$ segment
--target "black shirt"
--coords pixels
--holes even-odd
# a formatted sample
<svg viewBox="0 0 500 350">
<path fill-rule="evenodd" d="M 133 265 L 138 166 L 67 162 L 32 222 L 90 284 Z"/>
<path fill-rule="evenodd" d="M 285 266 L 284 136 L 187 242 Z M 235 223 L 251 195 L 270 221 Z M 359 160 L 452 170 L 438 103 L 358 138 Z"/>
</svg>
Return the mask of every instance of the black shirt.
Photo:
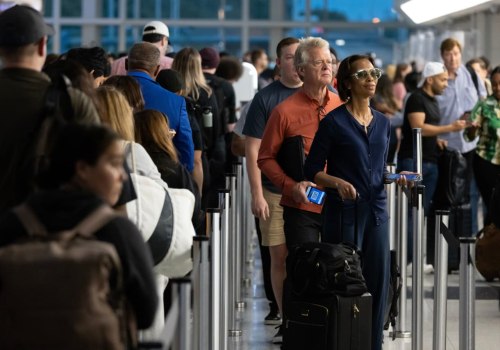
<svg viewBox="0 0 500 350">
<path fill-rule="evenodd" d="M 405 106 L 402 133 L 403 139 L 402 139 L 398 155 L 398 159 L 413 158 L 413 132 L 407 116 L 412 113 L 424 113 L 425 115 L 424 124 L 439 125 L 440 117 L 439 107 L 437 100 L 426 93 L 420 88 L 419 88 L 409 96 Z M 422 136 L 422 158 L 423 162 L 429 162 L 436 163 L 437 161 L 438 150 L 436 142 L 437 140 L 437 136 Z"/>
</svg>

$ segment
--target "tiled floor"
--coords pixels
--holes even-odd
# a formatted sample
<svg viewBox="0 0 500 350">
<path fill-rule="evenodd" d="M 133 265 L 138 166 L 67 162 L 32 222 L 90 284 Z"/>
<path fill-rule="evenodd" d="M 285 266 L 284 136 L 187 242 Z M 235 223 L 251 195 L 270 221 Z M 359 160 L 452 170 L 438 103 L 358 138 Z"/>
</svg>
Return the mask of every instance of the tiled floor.
<svg viewBox="0 0 500 350">
<path fill-rule="evenodd" d="M 267 326 L 263 324 L 263 320 L 268 311 L 268 303 L 264 295 L 261 274 L 261 261 L 256 253 L 253 266 L 251 266 L 252 285 L 243 289 L 247 306 L 245 310 L 237 315 L 242 333 L 241 337 L 229 338 L 229 350 L 264 350 L 279 349 L 280 347 L 272 344 L 270 340 L 276 331 L 273 326 Z M 498 295 L 500 288 L 500 282 L 486 283 L 478 274 L 477 279 L 477 289 L 475 329 L 476 349 L 500 349 L 500 313 Z M 458 333 L 459 318 L 458 313 L 458 285 L 459 275 L 456 273 L 449 275 L 449 292 L 447 326 L 447 350 L 459 350 Z M 424 336 L 423 349 L 428 350 L 432 349 L 433 325 L 433 311 L 432 289 L 434 282 L 434 275 L 425 275 L 424 324 Z M 394 342 L 386 335 L 384 350 L 411 350 L 411 340 L 396 339 Z M 411 299 L 409 299 L 407 324 L 411 327 Z"/>
</svg>

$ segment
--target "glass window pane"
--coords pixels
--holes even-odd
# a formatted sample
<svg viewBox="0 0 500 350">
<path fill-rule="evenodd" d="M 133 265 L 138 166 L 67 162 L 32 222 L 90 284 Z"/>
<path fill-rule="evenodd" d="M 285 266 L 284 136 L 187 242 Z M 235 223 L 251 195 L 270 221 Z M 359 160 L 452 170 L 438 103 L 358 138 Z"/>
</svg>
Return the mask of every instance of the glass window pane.
<svg viewBox="0 0 500 350">
<path fill-rule="evenodd" d="M 42 11 L 44 16 L 47 17 L 52 17 L 53 15 L 53 0 L 45 0 L 47 1 L 43 1 L 43 6 Z"/>
<path fill-rule="evenodd" d="M 171 38 L 172 38 L 171 42 L 174 51 L 178 51 L 184 47 L 190 46 L 199 49 L 206 47 L 212 47 L 220 51 L 225 51 L 234 54 L 241 52 L 241 28 L 226 28 L 184 27 L 180 28 L 176 27 L 170 27 Z"/>
<path fill-rule="evenodd" d="M 180 0 L 127 0 L 127 18 L 172 18 L 174 13 L 179 12 L 178 8 L 180 7 Z"/>
<path fill-rule="evenodd" d="M 393 10 L 394 0 L 357 0 L 354 7 L 352 0 L 310 0 L 310 22 L 327 21 L 362 22 L 394 21 L 397 20 L 397 13 Z M 285 10 L 284 11 L 285 20 L 305 20 L 307 16 L 306 9 L 306 0 L 296 1 L 298 0 L 277 0 L 283 2 L 281 9 Z M 273 0 L 273 8 L 276 7 Z"/>
<path fill-rule="evenodd" d="M 61 26 L 61 31 L 60 35 L 61 41 L 61 53 L 67 52 L 70 48 L 79 47 L 81 46 L 81 26 Z"/>
<path fill-rule="evenodd" d="M 250 3 L 250 18 L 253 19 L 269 19 L 270 17 L 269 8 L 270 10 L 270 0 L 251 0 Z"/>
<path fill-rule="evenodd" d="M 219 19 L 219 11 L 222 11 L 220 4 L 220 0 L 200 0 L 196 1 L 190 0 L 192 1 L 182 1 L 180 4 L 180 18 L 206 19 Z"/>
<path fill-rule="evenodd" d="M 224 14 L 224 18 L 232 20 L 237 19 L 241 19 L 242 17 L 242 1 L 240 0 L 227 0 L 225 1 Z"/>
<path fill-rule="evenodd" d="M 82 0 L 61 0 L 61 17 L 81 17 L 82 15 Z"/>
<path fill-rule="evenodd" d="M 118 49 L 118 36 L 119 38 L 118 30 L 119 32 L 118 26 L 103 26 L 101 27 L 100 28 L 100 35 L 101 41 L 100 46 L 106 50 L 108 52 L 113 53 L 117 53 Z"/>
<path fill-rule="evenodd" d="M 102 0 L 101 5 L 102 6 L 101 11 L 102 15 L 101 16 L 105 18 L 118 18 L 119 10 L 119 2 L 115 0 Z"/>
</svg>

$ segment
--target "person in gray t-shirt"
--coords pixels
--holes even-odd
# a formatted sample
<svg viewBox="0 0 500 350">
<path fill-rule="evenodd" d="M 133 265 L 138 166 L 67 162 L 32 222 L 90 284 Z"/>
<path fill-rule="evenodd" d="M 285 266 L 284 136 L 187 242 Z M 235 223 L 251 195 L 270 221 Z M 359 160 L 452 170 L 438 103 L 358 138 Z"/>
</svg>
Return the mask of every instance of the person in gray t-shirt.
<svg viewBox="0 0 500 350">
<path fill-rule="evenodd" d="M 261 172 L 257 165 L 257 159 L 263 133 L 268 119 L 274 107 L 294 93 L 302 84 L 294 66 L 294 54 L 299 42 L 297 38 L 285 38 L 277 45 L 277 56 L 276 63 L 280 69 L 280 78 L 263 89 L 256 94 L 249 108 L 243 130 L 245 137 L 245 149 L 246 161 L 252 196 L 252 212 L 258 218 L 262 236 L 260 240 L 261 246 L 261 255 L 268 246 L 271 259 L 271 267 L 263 266 L 264 274 L 270 271 L 273 292 L 280 310 L 282 310 L 282 298 L 283 282 L 285 275 L 285 260 L 288 252 L 285 243 L 285 238 L 283 228 L 283 211 L 279 204 L 281 195 L 268 179 L 261 178 Z M 273 339 L 275 343 L 281 342 L 281 328 Z"/>
</svg>

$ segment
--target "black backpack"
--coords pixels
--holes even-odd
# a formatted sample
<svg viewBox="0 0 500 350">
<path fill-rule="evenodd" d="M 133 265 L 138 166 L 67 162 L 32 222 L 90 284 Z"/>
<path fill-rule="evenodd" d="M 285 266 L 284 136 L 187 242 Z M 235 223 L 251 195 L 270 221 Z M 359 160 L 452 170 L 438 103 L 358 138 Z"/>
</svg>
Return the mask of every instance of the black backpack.
<svg viewBox="0 0 500 350">
<path fill-rule="evenodd" d="M 444 149 L 439 157 L 438 164 L 439 174 L 437 188 L 433 199 L 434 207 L 437 209 L 448 209 L 460 206 L 470 202 L 467 175 L 467 161 L 458 150 Z"/>
</svg>

